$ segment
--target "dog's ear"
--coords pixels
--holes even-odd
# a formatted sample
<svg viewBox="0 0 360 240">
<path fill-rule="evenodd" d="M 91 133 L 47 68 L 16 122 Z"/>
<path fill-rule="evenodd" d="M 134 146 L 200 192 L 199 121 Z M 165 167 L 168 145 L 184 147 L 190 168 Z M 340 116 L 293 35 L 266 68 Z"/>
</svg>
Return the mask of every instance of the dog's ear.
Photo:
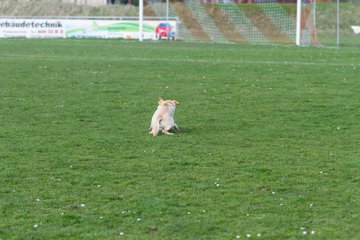
<svg viewBox="0 0 360 240">
<path fill-rule="evenodd" d="M 178 105 L 180 103 L 176 100 L 173 100 L 176 105 Z"/>
<path fill-rule="evenodd" d="M 158 103 L 159 105 L 163 103 L 164 102 L 162 98 L 160 96 L 158 99 Z"/>
</svg>

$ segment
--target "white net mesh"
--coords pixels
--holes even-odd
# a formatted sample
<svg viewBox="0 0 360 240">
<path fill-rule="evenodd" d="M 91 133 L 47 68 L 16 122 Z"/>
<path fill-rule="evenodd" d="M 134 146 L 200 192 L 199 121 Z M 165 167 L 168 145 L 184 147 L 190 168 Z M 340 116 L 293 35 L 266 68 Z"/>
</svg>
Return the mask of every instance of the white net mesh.
<svg viewBox="0 0 360 240">
<path fill-rule="evenodd" d="M 220 5 L 221 10 L 222 10 L 227 17 L 229 22 L 229 23 L 233 25 L 236 31 L 238 31 L 241 36 L 243 36 L 246 41 L 246 42 L 254 44 L 265 44 L 269 43 L 269 40 L 265 37 L 263 35 L 256 26 L 256 25 L 251 22 L 251 21 L 246 15 L 244 11 L 242 11 L 240 7 L 235 7 L 232 5 Z"/>
<path fill-rule="evenodd" d="M 201 25 L 202 29 L 206 34 L 209 38 L 210 41 L 221 43 L 227 43 L 228 41 L 225 37 L 224 35 L 217 26 L 215 22 L 215 19 L 210 16 L 206 5 L 201 3 L 197 1 L 186 1 L 186 5 L 190 10 L 193 16 L 197 22 Z"/>
<path fill-rule="evenodd" d="M 157 17 L 175 17 L 179 20 L 177 38 L 186 41 L 200 41 L 220 43 L 228 43 L 235 42 L 255 44 L 285 43 L 294 45 L 296 36 L 296 1 L 289 3 L 280 3 L 275 0 L 252 0 L 252 3 L 239 3 L 235 0 L 210 0 L 202 1 L 196 0 L 174 1 L 166 2 L 158 0 L 152 0 L 147 2 Z M 302 25 L 303 29 L 302 34 L 304 43 L 310 43 L 313 41 L 315 29 L 314 14 L 303 14 Z M 313 4 L 309 2 L 304 2 L 305 9 L 310 9 Z M 302 11 L 311 13 L 313 11 Z"/>
<path fill-rule="evenodd" d="M 304 0 L 302 4 L 301 21 L 301 44 L 304 45 L 318 45 L 319 43 L 317 39 L 316 22 L 316 1 L 314 0 Z"/>
<path fill-rule="evenodd" d="M 290 41 L 294 42 L 296 37 L 295 24 L 296 24 L 294 19 L 290 17 L 290 13 L 285 10 L 277 1 L 271 1 L 271 2 L 263 0 L 259 0 L 261 1 L 257 1 L 261 9 L 267 16 L 279 31 L 287 37 Z"/>
</svg>

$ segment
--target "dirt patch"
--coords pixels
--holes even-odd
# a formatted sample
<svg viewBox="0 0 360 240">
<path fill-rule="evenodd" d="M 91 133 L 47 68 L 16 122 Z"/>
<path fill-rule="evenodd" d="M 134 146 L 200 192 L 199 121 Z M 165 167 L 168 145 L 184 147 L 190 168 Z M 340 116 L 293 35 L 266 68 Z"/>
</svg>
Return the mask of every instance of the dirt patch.
<svg viewBox="0 0 360 240">
<path fill-rule="evenodd" d="M 254 5 L 252 8 L 244 9 L 243 10 L 247 16 L 250 20 L 264 36 L 272 42 L 281 43 L 292 43 L 292 41 L 283 33 L 277 27 L 271 20 L 268 16 L 267 17 L 258 5 Z"/>
<path fill-rule="evenodd" d="M 233 25 L 229 23 L 228 17 L 224 14 L 225 13 L 216 7 L 217 6 L 206 4 L 204 7 L 208 13 L 212 18 L 220 31 L 224 36 L 224 37 L 230 41 L 234 42 L 247 43 L 247 40 L 237 31 Z"/>
<path fill-rule="evenodd" d="M 186 27 L 192 35 L 194 37 L 202 41 L 210 41 L 210 39 L 208 35 L 204 32 L 201 26 L 196 20 L 189 9 L 187 8 L 185 4 L 181 3 L 175 3 L 173 6 L 177 14 L 180 18 L 182 22 Z"/>
</svg>

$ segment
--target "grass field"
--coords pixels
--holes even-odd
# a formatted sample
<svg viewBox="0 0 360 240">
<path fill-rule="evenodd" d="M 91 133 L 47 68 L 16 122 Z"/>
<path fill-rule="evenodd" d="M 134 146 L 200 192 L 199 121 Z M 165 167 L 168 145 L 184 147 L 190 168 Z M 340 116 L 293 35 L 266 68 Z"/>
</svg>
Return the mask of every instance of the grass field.
<svg viewBox="0 0 360 240">
<path fill-rule="evenodd" d="M 177 42 L 143 43 L 112 40 L 93 40 L 77 39 L 55 40 L 2 39 L 0 46 L 0 239 L 264 239 L 358 239 L 360 235 L 360 113 L 359 48 L 309 48 L 285 46 L 272 46 L 185 44 Z M 159 96 L 180 101 L 175 117 L 181 131 L 178 135 L 151 137 L 147 132 Z"/>
</svg>

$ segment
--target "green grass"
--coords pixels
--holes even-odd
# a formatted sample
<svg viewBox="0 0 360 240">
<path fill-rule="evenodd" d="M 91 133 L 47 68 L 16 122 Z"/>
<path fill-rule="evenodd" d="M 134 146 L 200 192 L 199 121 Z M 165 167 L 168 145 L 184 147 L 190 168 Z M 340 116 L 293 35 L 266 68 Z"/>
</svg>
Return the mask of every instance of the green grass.
<svg viewBox="0 0 360 240">
<path fill-rule="evenodd" d="M 78 39 L 55 40 L 2 39 L 0 46 L 0 239 L 233 239 L 237 237 L 255 239 L 357 239 L 360 235 L 360 158 L 359 149 L 360 139 L 359 48 L 312 48 L 273 46 L 186 44 L 176 42 L 142 43 L 113 40 L 92 40 Z M 159 96 L 180 101 L 175 117 L 181 131 L 178 135 L 151 137 L 147 132 Z"/>
</svg>

